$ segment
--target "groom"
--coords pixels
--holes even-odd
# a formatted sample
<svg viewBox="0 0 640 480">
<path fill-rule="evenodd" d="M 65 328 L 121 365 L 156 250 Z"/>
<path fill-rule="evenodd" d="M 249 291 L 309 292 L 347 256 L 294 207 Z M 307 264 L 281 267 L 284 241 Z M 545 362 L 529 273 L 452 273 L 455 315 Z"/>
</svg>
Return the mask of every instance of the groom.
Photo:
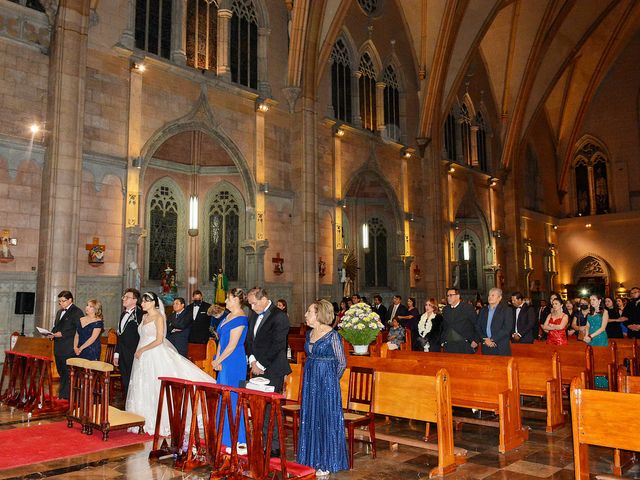
<svg viewBox="0 0 640 480">
<path fill-rule="evenodd" d="M 247 293 L 247 299 L 252 311 L 249 317 L 249 325 L 245 345 L 246 353 L 249 359 L 249 365 L 254 376 L 261 376 L 270 380 L 270 385 L 274 386 L 276 392 L 282 394 L 285 376 L 292 372 L 287 359 L 287 338 L 289 330 L 289 320 L 285 312 L 279 309 L 270 301 L 264 288 L 260 287 L 255 287 Z M 271 456 L 280 457 L 280 447 L 278 437 L 277 426 L 274 425 Z M 266 441 L 269 410 L 265 414 L 265 423 L 263 427 L 263 436 Z"/>
<path fill-rule="evenodd" d="M 141 297 L 140 292 L 134 288 L 129 288 L 124 291 L 122 298 L 123 311 L 121 315 L 117 330 L 118 340 L 114 356 L 114 365 L 119 366 L 123 391 L 123 395 L 126 403 L 127 393 L 135 354 L 139 341 L 138 326 L 142 318 L 143 313 L 141 307 L 139 306 Z"/>
</svg>

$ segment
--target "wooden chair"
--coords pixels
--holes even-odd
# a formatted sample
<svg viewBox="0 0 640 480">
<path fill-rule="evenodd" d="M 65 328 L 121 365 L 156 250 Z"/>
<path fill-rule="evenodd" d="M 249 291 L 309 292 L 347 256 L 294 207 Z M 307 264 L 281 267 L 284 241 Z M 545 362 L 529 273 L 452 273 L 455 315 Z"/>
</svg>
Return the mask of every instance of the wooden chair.
<svg viewBox="0 0 640 480">
<path fill-rule="evenodd" d="M 412 333 L 410 328 L 406 327 L 405 330 L 405 342 L 400 346 L 400 350 L 407 351 L 411 351 L 412 349 Z"/>
<path fill-rule="evenodd" d="M 367 426 L 369 430 L 369 440 L 372 450 L 372 458 L 376 458 L 375 427 L 375 415 L 373 411 L 374 387 L 374 369 L 363 367 L 350 367 L 349 384 L 347 400 L 347 407 L 344 412 L 344 423 L 347 430 L 349 451 L 349 468 L 353 470 L 354 443 L 354 431 L 356 427 L 363 426 Z M 358 411 L 355 407 L 356 405 L 367 407 L 367 412 Z"/>
<path fill-rule="evenodd" d="M 294 376 L 293 372 L 289 375 L 285 381 L 285 402 L 282 406 L 283 423 L 284 429 L 291 429 L 293 438 L 294 452 L 298 451 L 298 437 L 302 387 L 304 371 L 304 365 L 302 363 L 291 367 L 299 369 L 299 375 Z M 293 398 L 293 390 L 297 388 L 293 383 L 293 378 L 298 379 L 297 392 L 297 397 Z M 288 421 L 289 417 L 292 420 Z"/>
</svg>

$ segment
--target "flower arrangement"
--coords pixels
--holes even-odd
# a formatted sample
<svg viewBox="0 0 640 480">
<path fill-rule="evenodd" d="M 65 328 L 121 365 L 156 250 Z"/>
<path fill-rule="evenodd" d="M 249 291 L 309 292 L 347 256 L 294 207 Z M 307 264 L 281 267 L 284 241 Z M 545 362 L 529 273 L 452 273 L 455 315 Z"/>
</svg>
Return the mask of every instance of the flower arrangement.
<svg viewBox="0 0 640 480">
<path fill-rule="evenodd" d="M 370 306 L 363 302 L 353 305 L 346 311 L 339 324 L 339 332 L 347 341 L 353 345 L 368 345 L 374 341 L 380 331 L 384 328 L 377 313 L 373 312 Z"/>
</svg>

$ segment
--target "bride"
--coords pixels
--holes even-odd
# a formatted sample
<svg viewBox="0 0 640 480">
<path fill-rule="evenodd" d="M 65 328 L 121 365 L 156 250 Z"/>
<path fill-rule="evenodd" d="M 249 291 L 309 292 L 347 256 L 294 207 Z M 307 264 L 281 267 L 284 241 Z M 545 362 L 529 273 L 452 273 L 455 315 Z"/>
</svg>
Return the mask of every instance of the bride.
<svg viewBox="0 0 640 480">
<path fill-rule="evenodd" d="M 141 305 L 145 314 L 138 328 L 140 339 L 134 358 L 130 383 L 126 403 L 126 410 L 145 417 L 144 431 L 149 434 L 154 435 L 160 387 L 159 377 L 171 377 L 185 379 L 193 381 L 215 383 L 214 379 L 205 373 L 194 364 L 178 353 L 174 346 L 165 338 L 166 320 L 164 309 L 155 293 L 149 292 L 142 295 Z M 164 408 L 160 426 L 160 436 L 170 436 L 170 426 L 166 409 Z"/>
</svg>

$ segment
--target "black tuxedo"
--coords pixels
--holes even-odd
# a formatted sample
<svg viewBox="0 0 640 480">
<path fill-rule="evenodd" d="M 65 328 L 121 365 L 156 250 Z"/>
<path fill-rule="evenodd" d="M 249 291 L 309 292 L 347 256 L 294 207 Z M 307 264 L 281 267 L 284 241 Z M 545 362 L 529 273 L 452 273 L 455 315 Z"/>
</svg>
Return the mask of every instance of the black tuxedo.
<svg viewBox="0 0 640 480">
<path fill-rule="evenodd" d="M 445 306 L 442 313 L 443 317 L 442 330 L 441 339 L 443 343 L 443 348 L 445 352 L 454 353 L 474 353 L 474 349 L 470 346 L 472 341 L 481 342 L 476 331 L 476 315 L 474 307 L 466 302 L 462 301 L 454 308 L 449 305 Z"/>
<path fill-rule="evenodd" d="M 288 335 L 290 324 L 287 314 L 272 304 L 265 311 L 256 333 L 254 333 L 258 316 L 253 310 L 249 317 L 249 326 L 245 343 L 247 357 L 253 356 L 256 360 L 265 370 L 262 376 L 270 380 L 270 384 L 274 386 L 276 392 L 282 393 L 285 376 L 292 372 L 287 357 Z M 277 428 L 273 427 L 272 450 L 280 449 L 278 438 Z M 267 421 L 263 427 L 263 437 L 267 439 Z M 268 410 L 264 418 L 268 418 Z"/>
<path fill-rule="evenodd" d="M 189 304 L 185 310 L 187 314 L 192 321 L 191 328 L 188 340 L 190 343 L 203 344 L 208 343 L 210 322 L 208 314 L 207 315 L 208 310 L 212 305 L 203 301 L 200 305 L 196 318 L 193 320 L 193 315 L 194 303 Z"/>
<path fill-rule="evenodd" d="M 406 306 L 402 304 L 399 304 L 397 310 L 395 314 L 395 316 L 405 316 L 410 315 Z M 390 323 L 392 319 L 391 315 L 393 314 L 394 304 L 392 303 L 387 310 L 386 313 L 385 319 L 386 323 Z"/>
<path fill-rule="evenodd" d="M 381 303 L 376 307 L 375 303 L 372 307 L 372 310 L 379 315 L 381 322 L 385 322 L 386 321 L 387 313 L 387 308 Z"/>
<path fill-rule="evenodd" d="M 188 342 L 193 321 L 190 315 L 191 311 L 184 309 L 178 314 L 174 311 L 167 319 L 166 337 L 176 348 L 181 355 L 187 358 L 188 352 Z M 172 332 L 175 329 L 181 331 Z"/>
<path fill-rule="evenodd" d="M 69 377 L 66 363 L 67 359 L 75 357 L 74 346 L 74 338 L 78 327 L 80 323 L 80 318 L 84 316 L 83 311 L 74 304 L 71 304 L 62 317 L 64 309 L 60 309 L 56 314 L 55 321 L 52 333 L 56 333 L 60 332 L 63 336 L 58 338 L 54 337 L 54 356 L 57 368 L 60 378 L 60 383 L 58 397 L 62 399 L 69 399 Z"/>
<path fill-rule="evenodd" d="M 516 321 L 516 307 L 513 307 L 513 314 L 514 328 L 511 334 L 515 333 L 516 327 L 518 332 L 521 337 L 518 343 L 533 343 L 534 339 L 537 337 L 538 329 L 534 308 L 524 302 L 520 308 L 520 312 L 517 319 L 517 324 Z"/>
<path fill-rule="evenodd" d="M 509 307 L 501 303 L 496 305 L 491 324 L 491 339 L 496 343 L 496 347 L 489 347 L 482 344 L 482 355 L 498 355 L 511 356 L 510 338 L 513 328 L 513 314 Z M 487 338 L 487 325 L 488 321 L 489 307 L 485 305 L 479 313 L 476 325 L 477 334 L 479 338 Z"/>
<path fill-rule="evenodd" d="M 135 354 L 139 341 L 138 327 L 142 319 L 143 312 L 140 306 L 137 306 L 130 316 L 125 310 L 121 315 L 120 321 L 127 315 L 126 324 L 122 325 L 119 321 L 118 328 L 118 341 L 115 352 L 119 357 L 119 367 L 120 371 L 124 397 L 126 398 Z"/>
</svg>

